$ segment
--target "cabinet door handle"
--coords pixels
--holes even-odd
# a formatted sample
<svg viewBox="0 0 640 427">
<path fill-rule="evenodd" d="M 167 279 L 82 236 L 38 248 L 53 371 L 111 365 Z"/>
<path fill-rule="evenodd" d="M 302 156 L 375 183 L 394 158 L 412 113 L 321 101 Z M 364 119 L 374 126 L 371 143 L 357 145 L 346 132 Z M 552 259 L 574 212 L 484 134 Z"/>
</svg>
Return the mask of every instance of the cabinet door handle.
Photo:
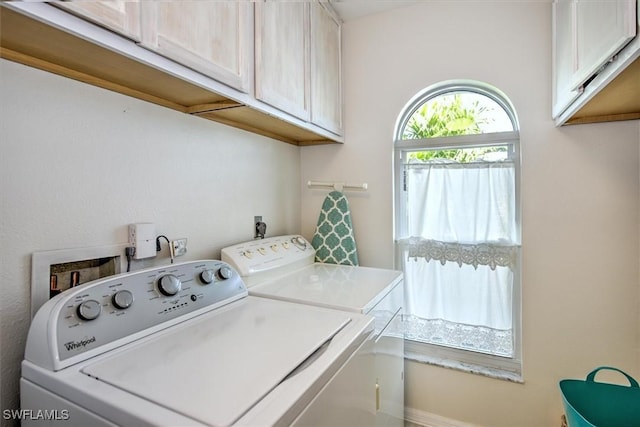
<svg viewBox="0 0 640 427">
<path fill-rule="evenodd" d="M 380 409 L 380 386 L 377 381 L 376 384 L 376 411 L 379 411 Z"/>
</svg>

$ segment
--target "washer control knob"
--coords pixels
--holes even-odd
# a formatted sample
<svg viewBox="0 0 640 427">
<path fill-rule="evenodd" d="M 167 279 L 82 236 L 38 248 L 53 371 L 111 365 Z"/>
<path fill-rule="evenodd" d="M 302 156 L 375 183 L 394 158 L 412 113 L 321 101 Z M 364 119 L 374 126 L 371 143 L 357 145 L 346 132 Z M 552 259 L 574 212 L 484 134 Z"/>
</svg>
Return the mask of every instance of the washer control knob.
<svg viewBox="0 0 640 427">
<path fill-rule="evenodd" d="M 112 298 L 112 302 L 115 307 L 119 309 L 125 309 L 129 308 L 132 304 L 134 300 L 133 294 L 127 290 L 120 290 L 115 293 Z"/>
<path fill-rule="evenodd" d="M 205 284 L 210 284 L 214 281 L 215 277 L 215 273 L 214 270 L 210 269 L 206 269 L 200 273 L 200 277 L 201 281 Z"/>
<path fill-rule="evenodd" d="M 172 296 L 177 294 L 181 289 L 182 284 L 180 280 L 175 275 L 171 274 L 166 275 L 161 277 L 158 281 L 158 288 L 161 293 L 166 296 Z"/>
<path fill-rule="evenodd" d="M 100 315 L 101 311 L 101 306 L 99 302 L 95 300 L 88 300 L 81 303 L 77 308 L 77 313 L 79 317 L 83 320 L 89 321 L 96 319 Z"/>
<path fill-rule="evenodd" d="M 232 277 L 233 275 L 233 270 L 228 267 L 224 266 L 220 268 L 219 268 L 216 274 L 219 280 L 226 280 Z"/>
</svg>

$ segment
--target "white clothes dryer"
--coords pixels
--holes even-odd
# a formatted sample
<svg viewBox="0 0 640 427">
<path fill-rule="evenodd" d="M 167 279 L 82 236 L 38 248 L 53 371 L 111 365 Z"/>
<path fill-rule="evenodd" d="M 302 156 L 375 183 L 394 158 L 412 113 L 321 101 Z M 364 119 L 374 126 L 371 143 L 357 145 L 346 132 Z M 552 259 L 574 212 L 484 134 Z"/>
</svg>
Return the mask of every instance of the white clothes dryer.
<svg viewBox="0 0 640 427">
<path fill-rule="evenodd" d="M 376 402 L 376 424 L 382 426 L 404 426 L 404 331 L 402 322 L 404 290 L 403 276 L 400 271 L 367 267 L 314 263 L 315 251 L 309 242 L 299 235 L 286 235 L 242 243 L 222 249 L 222 260 L 235 267 L 248 285 L 250 295 L 338 310 L 351 313 L 369 314 L 375 318 L 375 333 L 373 337 L 376 362 L 376 382 L 374 395 Z"/>
</svg>

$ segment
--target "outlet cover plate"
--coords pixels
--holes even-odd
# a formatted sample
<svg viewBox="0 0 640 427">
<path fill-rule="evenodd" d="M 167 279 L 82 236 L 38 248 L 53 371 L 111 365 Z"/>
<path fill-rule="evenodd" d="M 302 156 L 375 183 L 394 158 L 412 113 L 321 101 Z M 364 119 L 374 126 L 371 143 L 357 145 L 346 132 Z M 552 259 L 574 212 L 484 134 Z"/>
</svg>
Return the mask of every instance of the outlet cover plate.
<svg viewBox="0 0 640 427">
<path fill-rule="evenodd" d="M 179 238 L 181 239 L 176 239 L 172 241 L 173 248 L 174 252 L 174 256 L 176 257 L 185 255 L 187 251 L 187 238 Z"/>
</svg>

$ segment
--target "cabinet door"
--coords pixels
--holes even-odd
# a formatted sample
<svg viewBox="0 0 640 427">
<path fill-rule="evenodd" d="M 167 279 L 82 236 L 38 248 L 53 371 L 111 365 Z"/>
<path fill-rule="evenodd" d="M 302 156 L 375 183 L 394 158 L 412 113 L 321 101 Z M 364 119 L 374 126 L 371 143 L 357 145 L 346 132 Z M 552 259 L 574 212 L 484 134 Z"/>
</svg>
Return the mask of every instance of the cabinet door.
<svg viewBox="0 0 640 427">
<path fill-rule="evenodd" d="M 377 391 L 377 408 L 376 425 L 388 427 L 404 427 L 404 328 L 402 316 L 403 311 L 399 310 L 378 337 L 375 346 L 376 359 Z"/>
<path fill-rule="evenodd" d="M 142 45 L 180 63 L 241 91 L 250 92 L 251 70 L 253 7 L 251 2 L 170 1 L 144 0 L 142 8 Z"/>
<path fill-rule="evenodd" d="M 52 4 L 118 33 L 139 42 L 141 38 L 140 9 L 140 4 L 138 0 L 113 0 L 109 1 L 76 1 L 52 2 Z"/>
<path fill-rule="evenodd" d="M 256 24 L 255 54 L 256 98 L 266 103 L 304 120 L 309 120 L 309 96 L 308 13 L 309 4 L 305 2 L 263 2 L 255 4 Z"/>
<path fill-rule="evenodd" d="M 575 28 L 575 4 L 573 0 L 555 0 L 553 4 L 553 89 L 553 98 L 552 117 L 556 118 L 580 95 L 580 91 L 573 88 L 573 79 L 577 61 L 576 40 L 574 28 Z"/>
<path fill-rule="evenodd" d="M 321 3 L 311 3 L 310 8 L 310 70 L 311 92 L 310 96 L 311 106 L 311 122 L 337 134 L 342 134 L 342 98 L 341 75 L 341 25 Z"/>
<path fill-rule="evenodd" d="M 635 8 L 636 0 L 576 0 L 576 25 L 577 59 L 576 68 L 572 84 L 572 89 L 580 87 L 630 41 L 636 34 L 636 13 Z"/>
</svg>

